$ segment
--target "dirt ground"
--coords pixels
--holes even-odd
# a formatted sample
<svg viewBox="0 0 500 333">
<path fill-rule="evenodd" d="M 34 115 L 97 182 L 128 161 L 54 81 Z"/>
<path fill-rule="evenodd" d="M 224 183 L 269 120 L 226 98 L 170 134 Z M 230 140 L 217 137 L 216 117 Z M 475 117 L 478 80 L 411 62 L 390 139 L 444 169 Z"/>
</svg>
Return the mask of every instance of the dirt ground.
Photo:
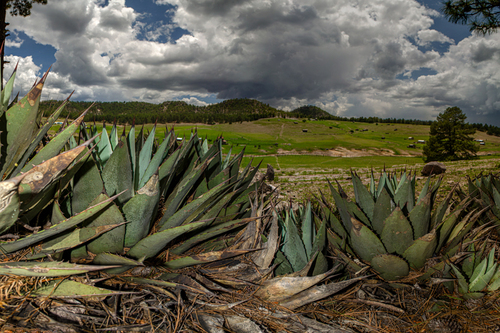
<svg viewBox="0 0 500 333">
<path fill-rule="evenodd" d="M 280 198 L 284 200 L 290 199 L 301 201 L 312 197 L 312 195 L 320 196 L 320 191 L 328 197 L 330 192 L 328 182 L 329 181 L 333 183 L 338 182 L 348 194 L 352 191 L 350 169 L 334 168 L 325 169 L 317 168 L 313 169 L 291 168 L 282 169 L 275 171 L 275 180 L 269 184 L 276 187 L 280 194 Z M 500 170 L 500 160 L 496 158 L 487 159 L 464 161 L 448 162 L 444 163 L 447 169 L 443 176 L 443 181 L 440 188 L 443 193 L 450 190 L 456 185 L 463 187 L 467 185 L 467 177 L 474 178 L 482 173 L 485 174 L 492 173 L 497 174 Z M 427 178 L 421 175 L 421 170 L 425 164 L 422 160 L 422 164 L 408 165 L 397 165 L 385 170 L 389 172 L 401 172 L 405 170 L 416 174 L 417 183 L 416 188 L 418 192 Z M 394 156 L 393 152 L 371 149 L 364 151 L 335 149 L 335 151 L 330 151 L 331 154 L 338 153 L 344 153 L 350 157 L 357 157 L 381 155 L 384 156 Z M 361 178 L 363 182 L 367 185 L 369 184 L 372 171 L 371 167 L 353 169 Z M 377 181 L 378 175 L 383 171 L 382 168 L 374 168 L 373 172 Z M 325 155 L 324 151 L 309 154 L 320 154 Z M 288 154 L 294 154 L 294 152 L 288 152 Z"/>
</svg>

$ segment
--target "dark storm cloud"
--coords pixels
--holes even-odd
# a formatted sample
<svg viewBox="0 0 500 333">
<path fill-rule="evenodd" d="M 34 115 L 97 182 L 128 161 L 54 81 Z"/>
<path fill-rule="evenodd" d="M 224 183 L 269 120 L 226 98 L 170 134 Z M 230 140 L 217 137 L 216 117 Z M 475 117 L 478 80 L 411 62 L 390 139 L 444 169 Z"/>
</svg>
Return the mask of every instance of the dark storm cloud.
<svg viewBox="0 0 500 333">
<path fill-rule="evenodd" d="M 233 8 L 250 1 L 246 0 L 192 0 L 186 3 L 186 10 L 190 11 L 199 15 L 216 16 L 222 16 L 227 14 Z"/>
<path fill-rule="evenodd" d="M 172 20 L 156 26 L 127 6 L 125 0 L 95 1 L 89 0 L 48 2 L 25 21 L 14 18 L 11 27 L 24 31 L 37 42 L 51 45 L 57 49 L 51 98 L 65 87 L 76 89 L 78 98 L 113 100 L 140 99 L 155 102 L 179 98 L 195 101 L 207 96 L 216 96 L 221 99 L 242 97 L 255 98 L 284 109 L 291 109 L 306 104 L 315 104 L 336 115 L 373 115 L 384 117 L 432 118 L 448 106 L 458 105 L 473 119 L 494 119 L 500 109 L 500 71 L 497 54 L 500 49 L 500 33 L 484 37 L 472 36 L 457 44 L 439 31 L 431 29 L 436 14 L 412 0 L 175 0 L 168 0 L 172 6 L 165 17 Z M 185 34 L 174 39 L 169 34 L 176 29 L 184 29 Z M 439 53 L 432 48 L 437 43 L 443 43 L 448 49 Z M 39 67 L 26 58 L 23 64 L 35 69 Z M 155 0 L 160 4 L 167 0 Z"/>
</svg>

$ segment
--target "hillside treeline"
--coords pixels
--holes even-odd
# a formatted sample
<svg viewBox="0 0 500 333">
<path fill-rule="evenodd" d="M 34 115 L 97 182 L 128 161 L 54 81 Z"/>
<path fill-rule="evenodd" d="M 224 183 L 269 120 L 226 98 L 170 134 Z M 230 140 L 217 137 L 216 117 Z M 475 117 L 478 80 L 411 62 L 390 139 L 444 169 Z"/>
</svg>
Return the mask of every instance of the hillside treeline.
<svg viewBox="0 0 500 333">
<path fill-rule="evenodd" d="M 286 118 L 303 118 L 325 120 L 347 121 L 369 123 L 387 123 L 429 125 L 434 121 L 430 120 L 407 119 L 397 118 L 363 117 L 344 117 L 331 115 L 317 106 L 306 105 L 289 112 L 282 111 L 269 106 L 269 105 L 253 99 L 241 98 L 243 99 L 231 99 L 215 104 L 204 106 L 195 106 L 182 101 L 167 101 L 160 104 L 155 104 L 143 102 L 95 102 L 85 117 L 86 122 L 94 121 L 111 123 L 115 121 L 120 124 L 132 124 L 134 120 L 138 124 L 159 122 L 160 123 L 204 123 L 208 124 L 253 121 L 260 119 L 277 117 Z M 68 117 L 74 119 L 91 106 L 93 102 L 77 101 L 69 101 L 60 117 Z M 500 136 L 500 127 L 484 124 L 470 124 L 477 130 L 491 135 Z M 48 115 L 60 105 L 61 101 L 48 100 L 40 102 L 40 107 L 44 112 L 44 116 Z"/>
<path fill-rule="evenodd" d="M 246 121 L 252 121 L 264 118 L 270 118 L 279 116 L 283 116 L 286 112 L 278 110 L 256 100 L 248 99 L 231 99 L 220 103 L 203 106 L 197 106 L 188 104 L 182 101 L 169 101 L 159 104 L 155 104 L 143 102 L 96 102 L 89 111 L 85 117 L 85 121 L 108 122 L 116 122 L 120 124 L 130 124 L 135 121 L 138 124 L 159 122 L 160 123 L 208 123 L 206 124 L 241 122 Z M 70 101 L 60 116 L 74 119 L 91 106 L 93 102 L 75 101 Z M 61 102 L 50 100 L 41 102 L 40 107 L 43 111 L 45 116 L 49 115 Z"/>
</svg>

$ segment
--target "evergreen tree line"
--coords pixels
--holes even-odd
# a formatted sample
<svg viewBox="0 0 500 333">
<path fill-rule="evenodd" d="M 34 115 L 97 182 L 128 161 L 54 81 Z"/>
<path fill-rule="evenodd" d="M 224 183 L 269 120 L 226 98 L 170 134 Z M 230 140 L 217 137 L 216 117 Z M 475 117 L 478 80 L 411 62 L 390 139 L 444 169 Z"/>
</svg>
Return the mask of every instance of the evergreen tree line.
<svg viewBox="0 0 500 333">
<path fill-rule="evenodd" d="M 223 123 L 240 123 L 244 121 L 253 121 L 265 118 L 279 117 L 284 118 L 302 118 L 322 120 L 349 121 L 367 123 L 391 123 L 404 124 L 431 125 L 434 121 L 428 120 L 370 117 L 345 117 L 332 115 L 316 106 L 309 105 L 300 107 L 292 111 L 287 112 L 270 107 L 269 105 L 253 99 L 242 98 L 226 100 L 220 103 L 203 106 L 190 105 L 182 101 L 168 101 L 158 104 L 142 102 L 95 102 L 85 117 L 85 122 L 105 122 L 110 123 L 115 121 L 120 124 L 132 124 L 135 120 L 135 124 L 152 123 L 156 122 L 163 123 L 204 123 L 208 124 Z M 74 119 L 91 106 L 93 102 L 77 101 L 69 101 L 60 116 Z M 500 136 L 500 127 L 484 124 L 470 124 L 475 129 L 491 135 Z M 44 115 L 47 116 L 62 103 L 61 101 L 49 100 L 40 102 L 40 108 L 44 111 Z"/>
</svg>

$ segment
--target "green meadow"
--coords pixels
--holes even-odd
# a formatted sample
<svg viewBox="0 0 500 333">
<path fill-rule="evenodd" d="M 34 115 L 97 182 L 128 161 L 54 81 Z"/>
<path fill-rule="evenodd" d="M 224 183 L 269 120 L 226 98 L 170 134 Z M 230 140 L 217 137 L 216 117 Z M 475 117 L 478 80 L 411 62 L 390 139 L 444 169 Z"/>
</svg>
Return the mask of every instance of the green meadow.
<svg viewBox="0 0 500 333">
<path fill-rule="evenodd" d="M 251 161 L 254 166 L 262 161 L 261 167 L 266 167 L 268 163 L 277 169 L 287 169 L 291 168 L 312 169 L 379 167 L 410 166 L 423 162 L 421 156 L 423 144 L 417 144 L 417 140 L 428 140 L 429 126 L 424 125 L 376 123 L 361 123 L 346 121 L 321 121 L 293 119 L 271 118 L 250 122 L 217 124 L 213 125 L 201 124 L 157 124 L 156 137 L 161 140 L 167 131 L 174 127 L 177 138 L 190 137 L 192 131 L 197 131 L 199 136 L 207 139 L 211 142 L 221 135 L 227 142 L 223 152 L 236 154 L 245 149 L 244 164 Z M 476 132 L 475 138 L 485 140 L 485 145 L 480 148 L 481 157 L 496 158 L 500 152 L 500 137 L 490 136 L 482 132 Z M 143 129 L 149 132 L 153 128 L 153 124 L 146 124 Z M 107 131 L 110 132 L 112 125 L 106 124 Z M 409 144 L 414 144 L 416 148 L 408 148 Z M 97 124 L 99 132 L 103 124 Z M 125 126 L 125 131 L 128 132 L 130 126 Z M 59 126 L 53 128 L 56 132 Z M 140 127 L 136 127 L 137 134 Z M 119 126 L 122 132 L 123 126 Z"/>
</svg>

